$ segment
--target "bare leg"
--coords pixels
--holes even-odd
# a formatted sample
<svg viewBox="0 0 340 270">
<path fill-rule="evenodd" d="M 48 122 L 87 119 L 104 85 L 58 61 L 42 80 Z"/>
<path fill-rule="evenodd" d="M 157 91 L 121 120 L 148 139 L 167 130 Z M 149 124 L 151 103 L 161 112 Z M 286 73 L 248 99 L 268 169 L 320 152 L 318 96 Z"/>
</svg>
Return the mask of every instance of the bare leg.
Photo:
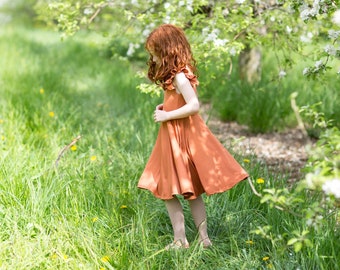
<svg viewBox="0 0 340 270">
<path fill-rule="evenodd" d="M 179 247 L 186 247 L 190 246 L 186 238 L 185 229 L 185 224 L 183 210 L 182 206 L 179 200 L 176 197 L 170 200 L 165 200 L 166 207 L 168 211 L 170 219 L 172 224 L 174 235 L 174 244 L 175 244 Z M 169 248 L 171 248 L 170 245 Z"/>
<path fill-rule="evenodd" d="M 209 238 L 207 231 L 207 222 L 205 206 L 203 200 L 201 196 L 197 197 L 199 198 L 193 200 L 189 200 L 189 203 L 191 211 L 194 221 L 199 233 L 199 238 L 204 247 L 208 247 L 212 244 Z"/>
</svg>

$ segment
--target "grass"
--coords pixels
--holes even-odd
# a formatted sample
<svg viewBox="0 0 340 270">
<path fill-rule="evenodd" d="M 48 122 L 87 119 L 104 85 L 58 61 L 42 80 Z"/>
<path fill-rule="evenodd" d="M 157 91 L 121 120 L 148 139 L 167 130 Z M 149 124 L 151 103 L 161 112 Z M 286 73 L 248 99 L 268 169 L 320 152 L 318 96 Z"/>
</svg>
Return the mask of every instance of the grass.
<svg viewBox="0 0 340 270">
<path fill-rule="evenodd" d="M 61 42 L 57 34 L 41 30 L 7 26 L 0 29 L 0 67 L 0 88 L 0 269 L 218 269 L 339 269 L 339 244 L 334 239 L 339 238 L 339 230 L 335 230 L 336 218 L 331 218 L 322 232 L 312 232 L 314 248 L 306 248 L 297 253 L 286 246 L 287 233 L 305 226 L 299 219 L 261 203 L 259 198 L 254 196 L 247 182 L 243 182 L 228 192 L 205 198 L 209 220 L 209 232 L 215 246 L 208 250 L 201 249 L 197 242 L 196 230 L 187 205 L 184 201 L 188 238 L 192 244 L 189 250 L 165 252 L 162 248 L 171 241 L 172 232 L 164 204 L 147 192 L 136 188 L 136 184 L 151 151 L 159 127 L 152 122 L 152 110 L 159 100 L 139 93 L 136 88 L 139 82 L 134 76 L 135 71 L 134 64 L 117 59 L 109 59 L 102 53 L 103 43 L 96 41 L 100 38 L 84 33 L 72 39 Z M 255 180 L 260 177 L 266 179 L 263 185 L 255 184 L 257 189 L 285 186 L 287 180 L 283 176 L 269 174 L 265 167 L 254 158 L 235 155 Z M 273 226 L 267 239 L 250 232 L 254 229 L 268 225 Z M 57 168 L 55 163 L 61 150 L 80 134 L 80 140 L 61 156 Z M 309 205 L 314 198 L 306 198 L 301 207 Z"/>
<path fill-rule="evenodd" d="M 262 133 L 274 131 L 281 131 L 287 128 L 295 127 L 297 124 L 290 102 L 290 95 L 294 92 L 298 93 L 296 101 L 299 107 L 310 105 L 320 102 L 323 102 L 319 109 L 324 114 L 327 119 L 333 119 L 334 126 L 340 126 L 340 103 L 338 97 L 338 86 L 339 76 L 335 74 L 340 65 L 335 60 L 328 64 L 334 68 L 325 75 L 321 76 L 315 80 L 304 78 L 302 74 L 303 69 L 307 66 L 313 66 L 312 57 L 303 57 L 304 61 L 301 61 L 301 56 L 293 55 L 292 57 L 296 64 L 286 70 L 287 73 L 285 77 L 279 79 L 279 73 L 277 60 L 274 53 L 263 50 L 262 73 L 261 81 L 250 85 L 246 82 L 239 79 L 239 74 L 237 66 L 237 60 L 234 58 L 233 71 L 228 77 L 226 68 L 221 70 L 216 67 L 214 60 L 208 68 L 208 72 L 200 74 L 203 82 L 202 93 L 202 97 L 214 103 L 214 109 L 221 119 L 227 121 L 235 121 L 248 126 L 250 130 L 256 133 Z M 310 119 L 304 119 L 309 125 Z M 305 56 L 312 54 L 305 52 Z M 208 80 L 208 84 L 203 83 Z M 220 62 L 217 58 L 216 63 Z M 313 48 L 316 50 L 321 48 Z"/>
</svg>

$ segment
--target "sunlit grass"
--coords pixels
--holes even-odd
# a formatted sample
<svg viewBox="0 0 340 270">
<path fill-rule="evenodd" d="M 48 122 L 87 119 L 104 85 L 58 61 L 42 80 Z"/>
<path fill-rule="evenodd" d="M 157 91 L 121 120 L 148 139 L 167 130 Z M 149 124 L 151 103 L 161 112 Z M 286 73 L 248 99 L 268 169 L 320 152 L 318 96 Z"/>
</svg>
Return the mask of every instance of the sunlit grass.
<svg viewBox="0 0 340 270">
<path fill-rule="evenodd" d="M 213 249 L 203 250 L 197 240 L 196 230 L 187 205 L 184 201 L 188 238 L 192 244 L 189 250 L 165 252 L 164 248 L 172 239 L 172 230 L 164 204 L 145 191 L 137 190 L 136 184 L 151 151 L 158 127 L 152 120 L 152 109 L 160 101 L 140 93 L 135 89 L 138 82 L 134 76 L 135 71 L 131 64 L 117 59 L 108 59 L 101 52 L 101 46 L 89 41 L 86 36 L 61 42 L 58 35 L 40 30 L 14 29 L 3 28 L 1 32 L 0 47 L 0 64 L 7 67 L 0 72 L 0 269 L 205 269 L 326 269 L 329 265 L 336 269 L 337 261 L 333 258 L 337 244 L 327 245 L 336 235 L 330 222 L 327 233 L 315 233 L 318 247 L 295 254 L 285 252 L 284 233 L 301 226 L 298 219 L 260 203 L 260 199 L 253 195 L 247 182 L 241 183 L 229 192 L 205 198 L 209 220 L 209 232 L 214 243 Z M 256 161 L 255 156 L 235 156 L 248 171 L 257 189 L 285 186 L 284 177 L 269 174 L 265 167 Z M 276 242 L 251 233 L 254 228 L 269 225 L 274 233 L 283 235 L 283 239 Z"/>
<path fill-rule="evenodd" d="M 336 73 L 340 65 L 335 61 L 328 64 L 334 68 L 325 75 L 316 80 L 308 79 L 303 76 L 303 69 L 307 66 L 312 66 L 314 62 L 310 59 L 300 60 L 302 56 L 291 55 L 296 62 L 292 67 L 287 69 L 285 76 L 279 77 L 278 63 L 274 53 L 263 49 L 261 80 L 252 84 L 240 80 L 237 64 L 237 58 L 234 62 L 232 71 L 229 76 L 226 70 L 218 70 L 213 60 L 209 68 L 214 74 L 215 79 L 210 79 L 210 83 L 202 88 L 203 96 L 206 96 L 213 101 L 215 111 L 222 120 L 229 121 L 235 121 L 248 126 L 251 131 L 258 132 L 282 131 L 288 128 L 296 127 L 297 122 L 292 109 L 290 97 L 293 92 L 299 93 L 296 100 L 298 106 L 300 107 L 317 103 L 321 101 L 322 105 L 318 109 L 325 114 L 326 119 L 333 119 L 335 125 L 339 126 L 340 112 L 339 89 L 338 90 L 339 77 Z M 211 74 L 202 74 L 202 79 L 209 79 Z"/>
</svg>

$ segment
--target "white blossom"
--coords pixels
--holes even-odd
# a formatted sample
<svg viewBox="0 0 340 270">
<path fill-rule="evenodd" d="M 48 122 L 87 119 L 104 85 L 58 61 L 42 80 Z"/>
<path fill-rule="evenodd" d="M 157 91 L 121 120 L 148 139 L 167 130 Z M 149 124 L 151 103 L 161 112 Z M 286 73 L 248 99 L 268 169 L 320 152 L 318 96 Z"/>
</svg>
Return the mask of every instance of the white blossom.
<svg viewBox="0 0 340 270">
<path fill-rule="evenodd" d="M 129 43 L 129 47 L 127 52 L 126 55 L 130 57 L 131 56 L 135 53 L 135 49 L 138 49 L 140 46 L 140 44 L 136 43 L 137 44 L 131 43 Z"/>
<path fill-rule="evenodd" d="M 306 4 L 301 7 L 300 18 L 305 21 L 309 19 L 311 17 L 317 16 L 320 12 L 320 2 L 319 0 L 315 0 L 313 3 L 313 7 L 311 8 L 309 8 Z"/>
<path fill-rule="evenodd" d="M 286 31 L 289 35 L 292 31 L 292 28 L 291 27 L 287 25 L 286 27 Z"/>
<path fill-rule="evenodd" d="M 318 60 L 317 62 L 316 60 L 315 67 L 318 69 L 320 69 L 321 66 L 322 68 L 323 62 L 322 60 Z"/>
<path fill-rule="evenodd" d="M 229 51 L 230 55 L 235 56 L 237 51 L 236 51 L 235 47 L 231 47 Z"/>
<path fill-rule="evenodd" d="M 83 13 L 86 15 L 90 15 L 93 14 L 93 10 L 90 8 L 85 8 Z"/>
<path fill-rule="evenodd" d="M 220 47 L 225 46 L 225 44 L 229 41 L 226 39 L 216 39 L 214 40 L 214 44 L 216 47 Z"/>
<path fill-rule="evenodd" d="M 193 0 L 187 0 L 187 10 L 191 12 L 193 12 Z"/>
<path fill-rule="evenodd" d="M 301 35 L 300 38 L 301 41 L 307 43 L 311 42 L 311 41 L 313 37 L 313 33 L 309 32 L 308 31 L 307 35 Z"/>
<path fill-rule="evenodd" d="M 274 16 L 271 16 L 270 21 L 275 22 L 275 20 L 276 20 Z"/>
<path fill-rule="evenodd" d="M 322 187 L 323 191 L 328 195 L 333 195 L 337 198 L 340 198 L 340 179 L 333 179 L 325 182 Z"/>
<path fill-rule="evenodd" d="M 244 0 L 235 0 L 235 3 L 238 4 L 242 4 L 246 1 Z"/>
<path fill-rule="evenodd" d="M 282 78 L 286 76 L 286 72 L 283 70 L 282 69 L 279 73 L 279 77 Z"/>
<path fill-rule="evenodd" d="M 207 42 L 216 40 L 218 38 L 218 34 L 221 32 L 217 29 L 213 29 L 209 34 L 208 31 L 209 29 L 208 28 L 204 28 L 202 31 L 206 36 L 205 40 L 203 41 Z"/>
<path fill-rule="evenodd" d="M 340 25 L 340 9 L 338 10 L 334 13 L 332 21 L 334 21 L 332 22 L 338 25 Z"/>
<path fill-rule="evenodd" d="M 165 18 L 164 16 L 163 22 L 166 24 L 169 24 L 171 22 L 171 18 L 168 14 Z"/>
<path fill-rule="evenodd" d="M 326 45 L 324 49 L 325 52 L 329 55 L 335 56 L 337 51 L 335 47 L 332 45 Z"/>
<path fill-rule="evenodd" d="M 145 37 L 149 36 L 150 32 L 151 33 L 150 29 L 144 29 L 142 33 L 143 36 Z"/>
<path fill-rule="evenodd" d="M 171 7 L 171 4 L 169 2 L 165 2 L 167 3 L 164 3 L 164 8 L 167 9 Z"/>
<path fill-rule="evenodd" d="M 305 69 L 304 67 L 303 74 L 303 75 L 307 75 L 310 71 L 310 68 L 306 67 Z"/>
<path fill-rule="evenodd" d="M 328 34 L 329 38 L 333 39 L 337 39 L 340 35 L 340 31 L 336 31 L 332 29 L 328 31 Z"/>
<path fill-rule="evenodd" d="M 304 9 L 301 13 L 300 11 L 300 18 L 304 21 L 309 19 L 310 14 L 310 10 L 308 8 Z"/>
<path fill-rule="evenodd" d="M 225 17 L 229 15 L 229 11 L 226 7 L 224 10 L 223 8 L 222 15 Z"/>
</svg>

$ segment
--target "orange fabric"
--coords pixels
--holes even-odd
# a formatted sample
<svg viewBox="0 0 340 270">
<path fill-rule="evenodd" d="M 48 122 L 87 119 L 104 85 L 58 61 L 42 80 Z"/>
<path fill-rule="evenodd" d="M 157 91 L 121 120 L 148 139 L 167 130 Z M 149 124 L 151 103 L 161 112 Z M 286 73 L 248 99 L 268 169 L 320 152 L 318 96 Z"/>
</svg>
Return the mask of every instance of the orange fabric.
<svg viewBox="0 0 340 270">
<path fill-rule="evenodd" d="M 185 199 L 191 200 L 196 198 L 203 193 L 210 195 L 223 192 L 231 188 L 238 183 L 248 177 L 247 173 L 237 162 L 210 131 L 200 116 L 196 114 L 186 118 L 173 120 L 161 123 L 158 135 L 151 155 L 138 184 L 139 188 L 150 190 L 156 197 L 165 200 L 171 199 L 176 195 L 183 195 Z M 183 97 L 174 90 L 165 90 L 163 108 L 166 111 L 174 110 L 185 105 L 185 101 Z M 185 69 L 183 71 L 195 90 L 198 83 L 196 76 L 190 73 Z"/>
</svg>

